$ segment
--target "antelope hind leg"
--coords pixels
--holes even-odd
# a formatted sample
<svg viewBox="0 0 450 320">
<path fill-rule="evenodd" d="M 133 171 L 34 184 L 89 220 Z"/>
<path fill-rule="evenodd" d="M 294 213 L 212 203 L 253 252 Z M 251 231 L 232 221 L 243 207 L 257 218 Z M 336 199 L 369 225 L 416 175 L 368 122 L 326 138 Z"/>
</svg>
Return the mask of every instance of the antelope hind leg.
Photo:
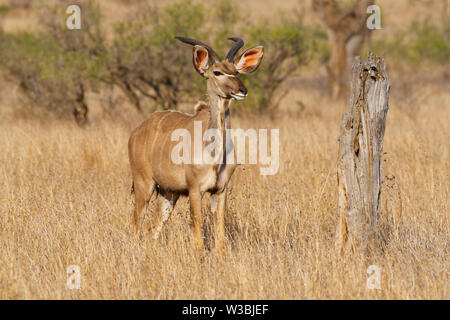
<svg viewBox="0 0 450 320">
<path fill-rule="evenodd" d="M 137 233 L 141 225 L 141 218 L 143 210 L 147 207 L 150 198 L 153 193 L 155 188 L 155 184 L 152 179 L 138 178 L 134 180 L 133 185 L 135 200 L 135 206 L 133 212 L 133 216 L 132 223 L 134 226 Z"/>
</svg>

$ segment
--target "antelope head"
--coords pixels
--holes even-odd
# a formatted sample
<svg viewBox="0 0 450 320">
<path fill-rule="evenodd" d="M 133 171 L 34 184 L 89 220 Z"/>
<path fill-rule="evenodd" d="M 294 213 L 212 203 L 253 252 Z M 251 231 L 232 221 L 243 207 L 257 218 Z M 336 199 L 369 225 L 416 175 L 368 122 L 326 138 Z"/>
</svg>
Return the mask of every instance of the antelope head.
<svg viewBox="0 0 450 320">
<path fill-rule="evenodd" d="M 199 74 L 206 78 L 208 91 L 209 96 L 215 95 L 224 99 L 231 99 L 242 100 L 249 94 L 247 89 L 238 77 L 239 74 L 247 74 L 256 70 L 261 62 L 263 55 L 263 46 L 257 46 L 247 50 L 240 55 L 235 57 L 239 50 L 244 45 L 244 41 L 239 38 L 228 38 L 235 42 L 234 46 L 230 49 L 225 59 L 220 59 L 216 52 L 209 46 L 197 40 L 177 36 L 177 40 L 193 45 L 193 63 L 194 67 Z"/>
</svg>

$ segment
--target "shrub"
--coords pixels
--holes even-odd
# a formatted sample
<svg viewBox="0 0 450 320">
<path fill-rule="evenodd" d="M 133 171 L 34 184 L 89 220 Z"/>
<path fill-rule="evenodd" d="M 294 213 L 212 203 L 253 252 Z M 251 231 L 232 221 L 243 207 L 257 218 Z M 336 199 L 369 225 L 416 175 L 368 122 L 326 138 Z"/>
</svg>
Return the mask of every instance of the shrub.
<svg viewBox="0 0 450 320">
<path fill-rule="evenodd" d="M 257 72 L 246 80 L 251 88 L 252 94 L 248 99 L 248 103 L 251 109 L 257 111 L 263 111 L 269 109 L 273 110 L 277 108 L 281 99 L 275 100 L 276 94 L 284 81 L 309 59 L 308 55 L 308 51 L 311 44 L 308 38 L 308 31 L 303 25 L 300 20 L 296 21 L 287 21 L 282 24 L 270 27 L 265 24 L 261 24 L 253 26 L 249 29 L 249 42 L 256 45 L 260 44 L 265 47 L 265 54 L 263 62 Z M 285 89 L 285 93 L 278 95 L 282 97 L 286 94 L 288 89 Z"/>
<path fill-rule="evenodd" d="M 412 22 L 411 29 L 414 34 L 414 39 L 409 48 L 409 59 L 414 62 L 418 62 L 425 59 L 431 62 L 440 64 L 450 62 L 450 37 L 449 39 L 450 30 L 442 31 L 436 26 L 432 25 L 427 22 L 420 23 L 416 22 Z"/>
<path fill-rule="evenodd" d="M 46 36 L 36 36 L 29 33 L 22 33 L 14 35 L 7 35 L 3 36 L 1 48 L 1 59 L 4 61 L 3 66 L 9 70 L 10 74 L 18 79 L 21 87 L 30 99 L 30 108 L 29 112 L 40 112 L 44 109 L 37 109 L 42 106 L 49 111 L 60 116 L 67 113 L 68 108 L 74 110 L 77 99 L 77 94 L 75 90 L 72 90 L 73 82 L 75 78 L 73 73 L 77 71 L 74 61 L 83 61 L 82 57 L 69 56 L 64 56 L 55 42 L 50 38 Z"/>
<path fill-rule="evenodd" d="M 87 122 L 88 108 L 85 98 L 85 92 L 90 84 L 94 84 L 100 73 L 101 65 L 95 58 L 100 55 L 92 53 L 98 44 L 93 36 L 93 30 L 98 27 L 98 21 L 89 26 L 89 22 L 98 20 L 86 18 L 83 30 L 79 32 L 74 32 L 66 29 L 62 23 L 56 23 L 65 19 L 57 19 L 59 13 L 53 10 L 53 15 L 48 15 L 46 21 L 46 32 L 35 34 L 24 32 L 16 34 L 3 34 L 0 49 L 0 55 L 3 62 L 3 67 L 7 69 L 12 76 L 18 79 L 20 86 L 30 99 L 28 112 L 34 113 L 48 111 L 59 117 L 66 117 L 71 114 L 80 125 Z M 92 13 L 95 8 L 92 1 L 85 12 Z"/>
<path fill-rule="evenodd" d="M 191 51 L 175 39 L 175 35 L 188 35 L 192 37 L 201 39 L 205 37 L 201 27 L 204 23 L 203 7 L 199 5 L 192 5 L 187 2 L 183 1 L 161 9 L 153 7 L 140 8 L 141 14 L 129 21 L 118 24 L 115 29 L 114 42 L 110 51 L 108 66 L 111 82 L 119 86 L 135 105 L 138 110 L 142 110 L 141 101 L 143 97 L 147 98 L 156 103 L 156 107 L 164 109 L 177 108 L 179 101 L 198 87 L 198 76 L 192 72 Z"/>
<path fill-rule="evenodd" d="M 264 23 L 240 23 L 239 13 L 233 5 L 226 1 L 221 1 L 207 11 L 204 6 L 182 0 L 172 5 L 157 8 L 142 2 L 130 19 L 115 25 L 111 41 L 106 41 L 102 30 L 100 9 L 95 1 L 84 1 L 80 3 L 83 14 L 81 30 L 68 30 L 65 25 L 66 14 L 60 6 L 47 8 L 41 20 L 46 25 L 42 33 L 3 34 L 0 46 L 0 55 L 5 62 L 3 67 L 19 80 L 21 86 L 30 98 L 30 106 L 35 110 L 46 110 L 58 116 L 67 117 L 71 112 L 79 123 L 87 122 L 88 107 L 85 97 L 85 90 L 97 90 L 102 83 L 119 87 L 140 112 L 158 109 L 178 108 L 179 103 L 196 100 L 205 90 L 205 81 L 194 72 L 192 65 L 192 49 L 175 39 L 176 35 L 186 36 L 207 42 L 224 55 L 233 43 L 226 38 L 233 36 L 243 37 L 247 44 L 244 49 L 256 45 L 264 45 L 266 50 L 263 62 L 256 73 L 248 78 L 243 77 L 244 82 L 248 82 L 251 94 L 244 104 L 254 111 L 275 110 L 280 102 L 274 98 L 280 95 L 279 89 L 285 80 L 310 58 L 309 53 L 314 44 L 312 38 L 321 31 L 304 27 L 300 19 L 289 20 L 285 19 L 284 23 L 271 27 Z"/>
</svg>

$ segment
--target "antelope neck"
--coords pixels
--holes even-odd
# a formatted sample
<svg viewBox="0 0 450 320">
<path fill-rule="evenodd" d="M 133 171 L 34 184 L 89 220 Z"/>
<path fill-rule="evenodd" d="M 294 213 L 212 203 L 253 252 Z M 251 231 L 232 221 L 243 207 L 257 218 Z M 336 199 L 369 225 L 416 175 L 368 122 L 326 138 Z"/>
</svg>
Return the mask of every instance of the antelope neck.
<svg viewBox="0 0 450 320">
<path fill-rule="evenodd" d="M 226 161 L 227 135 L 225 130 L 231 128 L 230 123 L 230 112 L 229 107 L 231 103 L 231 99 L 227 99 L 216 95 L 209 95 L 209 100 L 211 109 L 210 114 L 210 119 L 208 129 L 214 129 L 219 131 L 221 136 L 222 144 L 221 142 L 220 152 L 222 155 L 223 163 L 227 162 Z M 216 166 L 217 170 L 219 170 L 220 166 Z M 213 143 L 217 143 L 215 140 L 212 144 Z"/>
</svg>

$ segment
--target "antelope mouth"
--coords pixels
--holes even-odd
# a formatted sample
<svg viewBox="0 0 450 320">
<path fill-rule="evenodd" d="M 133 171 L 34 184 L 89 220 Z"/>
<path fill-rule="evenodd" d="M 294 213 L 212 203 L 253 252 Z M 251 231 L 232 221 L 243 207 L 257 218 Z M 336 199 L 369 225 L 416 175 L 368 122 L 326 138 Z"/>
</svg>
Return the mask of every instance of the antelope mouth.
<svg viewBox="0 0 450 320">
<path fill-rule="evenodd" d="M 236 100 L 241 100 L 246 99 L 244 98 L 248 95 L 246 94 L 239 93 L 237 94 L 231 94 L 232 98 L 234 98 Z"/>
</svg>

